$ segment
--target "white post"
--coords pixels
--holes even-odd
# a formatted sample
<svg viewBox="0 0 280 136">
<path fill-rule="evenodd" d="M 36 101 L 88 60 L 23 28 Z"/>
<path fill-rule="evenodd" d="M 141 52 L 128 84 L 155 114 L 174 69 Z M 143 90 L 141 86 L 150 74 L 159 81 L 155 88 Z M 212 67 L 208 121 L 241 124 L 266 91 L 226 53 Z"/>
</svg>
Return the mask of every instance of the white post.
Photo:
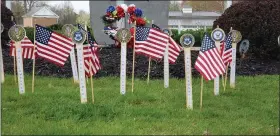
<svg viewBox="0 0 280 136">
<path fill-rule="evenodd" d="M 1 75 L 0 80 L 0 84 L 3 83 L 4 83 L 4 68 L 3 59 L 2 50 L 1 41 L 0 44 L 0 66 L 1 64 L 0 69 Z"/>
<path fill-rule="evenodd" d="M 126 63 L 127 49 L 126 44 L 128 43 L 122 42 L 121 45 L 121 65 L 120 69 L 121 67 L 120 72 L 121 70 L 120 75 L 120 92 L 123 96 L 126 92 Z"/>
<path fill-rule="evenodd" d="M 232 61 L 230 67 L 231 65 L 230 76 L 230 86 L 231 88 L 235 88 L 235 79 L 236 65 L 236 43 L 232 43 Z"/>
<path fill-rule="evenodd" d="M 20 42 L 15 42 L 16 52 L 17 68 L 18 78 L 19 92 L 20 94 L 24 94 L 25 92 L 24 76 L 22 57 L 22 50 Z"/>
<path fill-rule="evenodd" d="M 77 54 L 78 60 L 79 76 L 80 93 L 81 99 L 81 103 L 86 103 L 87 101 L 87 97 L 86 86 L 85 77 L 84 62 L 83 49 L 83 45 L 81 44 L 76 44 Z"/>
<path fill-rule="evenodd" d="M 193 105 L 192 92 L 192 80 L 191 65 L 191 48 L 189 47 L 184 47 L 184 55 L 185 59 L 184 57 L 185 63 L 185 70 L 186 86 L 186 94 L 187 102 L 186 100 L 187 106 L 187 108 L 192 109 L 193 109 Z"/>
<path fill-rule="evenodd" d="M 167 88 L 169 87 L 169 60 L 168 62 L 169 54 L 168 52 L 169 48 L 169 43 L 168 43 L 165 50 L 164 57 L 164 87 Z"/>
<path fill-rule="evenodd" d="M 75 52 L 75 48 L 73 47 L 70 53 L 70 59 L 71 63 L 72 71 L 74 82 L 74 83 L 78 83 L 79 81 L 78 73 L 76 59 Z"/>
<path fill-rule="evenodd" d="M 215 78 L 214 81 L 214 94 L 215 96 L 219 95 L 219 83 L 220 81 L 219 80 L 220 76 L 219 76 Z M 216 47 L 218 50 L 220 54 L 220 42 L 216 41 L 215 42 Z"/>
</svg>

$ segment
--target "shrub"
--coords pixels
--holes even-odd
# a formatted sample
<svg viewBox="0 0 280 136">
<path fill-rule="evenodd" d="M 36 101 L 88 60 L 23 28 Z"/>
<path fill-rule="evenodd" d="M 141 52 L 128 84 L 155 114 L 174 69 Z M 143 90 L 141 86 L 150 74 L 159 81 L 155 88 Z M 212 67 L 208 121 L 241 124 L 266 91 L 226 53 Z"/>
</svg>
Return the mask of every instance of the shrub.
<svg viewBox="0 0 280 136">
<path fill-rule="evenodd" d="M 264 1 L 258 0 L 256 1 L 243 1 L 233 5 L 224 12 L 214 23 L 214 29 L 218 24 L 227 34 L 232 26 L 234 30 L 238 30 L 241 32 L 243 39 L 247 39 L 250 41 L 250 45 L 249 52 L 253 55 L 257 57 L 268 58 L 276 58 L 280 53 L 280 49 L 277 43 L 277 38 L 280 33 L 280 0 L 274 0 Z"/>
<path fill-rule="evenodd" d="M 2 2 L 1 5 L 1 23 L 3 24 L 4 28 L 4 30 L 2 34 L 1 35 L 1 44 L 2 44 L 1 46 L 5 48 L 6 47 L 5 45 L 9 42 L 10 38 L 9 39 L 8 32 L 9 28 L 13 26 L 14 25 L 14 21 L 13 23 L 11 19 L 12 17 L 14 18 L 13 14 L 10 9 L 8 9 Z"/>
<path fill-rule="evenodd" d="M 63 24 L 53 24 L 53 25 L 46 27 L 49 28 L 52 30 L 62 30 Z"/>
</svg>

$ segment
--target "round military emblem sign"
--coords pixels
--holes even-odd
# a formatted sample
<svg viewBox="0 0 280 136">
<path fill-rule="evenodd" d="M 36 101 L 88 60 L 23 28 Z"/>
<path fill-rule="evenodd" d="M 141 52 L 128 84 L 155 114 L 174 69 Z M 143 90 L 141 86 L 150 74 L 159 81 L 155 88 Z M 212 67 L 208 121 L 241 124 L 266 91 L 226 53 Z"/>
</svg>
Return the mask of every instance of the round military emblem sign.
<svg viewBox="0 0 280 136">
<path fill-rule="evenodd" d="M 65 35 L 66 36 L 70 38 L 71 36 L 71 35 L 75 29 L 73 25 L 71 24 L 66 24 L 62 27 L 62 31 Z"/>
<path fill-rule="evenodd" d="M 123 29 L 118 30 L 116 36 L 118 41 L 124 43 L 130 42 L 128 41 L 131 39 L 131 35 L 129 30 L 125 28 L 121 28 Z"/>
<path fill-rule="evenodd" d="M 26 32 L 24 28 L 23 27 L 18 25 L 15 25 L 11 27 L 8 32 L 8 37 L 9 35 L 10 39 L 16 42 L 18 42 L 22 40 L 23 40 L 26 35 Z"/>
<path fill-rule="evenodd" d="M 280 47 L 280 34 L 278 37 L 278 44 Z"/>
<path fill-rule="evenodd" d="M 182 47 L 192 47 L 194 45 L 195 41 L 195 39 L 193 35 L 189 34 L 185 34 L 183 35 L 182 35 L 180 39 L 180 43 Z"/>
<path fill-rule="evenodd" d="M 237 43 L 241 41 L 242 37 L 241 33 L 239 32 L 241 31 L 233 30 L 231 31 L 232 41 L 235 43 Z"/>
<path fill-rule="evenodd" d="M 83 44 L 86 39 L 86 33 L 84 31 L 76 30 L 78 31 L 74 31 L 72 37 L 72 41 L 76 44 Z"/>
<path fill-rule="evenodd" d="M 223 30 L 219 28 L 217 28 L 213 30 L 211 34 L 211 38 L 215 41 L 219 42 L 223 40 L 224 40 L 225 36 L 225 34 Z"/>
<path fill-rule="evenodd" d="M 163 32 L 170 36 L 172 36 L 172 31 L 169 29 L 163 29 Z"/>
<path fill-rule="evenodd" d="M 4 30 L 4 27 L 2 23 L 1 24 L 1 34 Z"/>
<path fill-rule="evenodd" d="M 239 47 L 239 52 L 242 54 L 244 54 L 248 51 L 249 47 L 249 40 L 246 39 L 242 41 Z"/>
</svg>

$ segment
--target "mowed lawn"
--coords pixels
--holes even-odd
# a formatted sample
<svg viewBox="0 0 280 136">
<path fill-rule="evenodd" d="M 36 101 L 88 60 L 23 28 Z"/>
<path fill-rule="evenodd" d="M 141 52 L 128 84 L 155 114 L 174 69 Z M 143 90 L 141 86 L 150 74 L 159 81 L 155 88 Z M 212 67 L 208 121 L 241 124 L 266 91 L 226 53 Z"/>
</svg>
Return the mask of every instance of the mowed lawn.
<svg viewBox="0 0 280 136">
<path fill-rule="evenodd" d="M 12 75 L 6 75 L 5 83 L 2 86 L 2 134 L 7 135 L 48 135 L 93 134 L 97 135 L 106 134 L 115 134 L 120 135 L 137 134 L 141 135 L 148 134 L 188 134 L 203 135 L 206 131 L 211 135 L 240 135 L 251 134 L 258 135 L 279 134 L 279 76 L 237 77 L 236 89 L 228 89 L 224 92 L 221 86 L 219 96 L 213 96 L 213 81 L 207 82 L 204 81 L 203 104 L 203 108 L 200 112 L 200 78 L 193 78 L 193 96 L 194 110 L 189 110 L 185 108 L 185 79 L 171 79 L 169 89 L 163 88 L 163 80 L 151 80 L 149 85 L 145 80 L 136 79 L 134 93 L 131 92 L 131 80 L 127 79 L 127 92 L 125 96 L 120 95 L 118 77 L 106 77 L 93 80 L 94 87 L 95 103 L 91 104 L 91 94 L 90 83 L 87 84 L 88 104 L 80 104 L 80 96 L 78 84 L 73 84 L 72 78 L 64 79 L 65 78 L 42 77 L 36 76 L 35 87 L 35 92 L 31 93 L 31 75 L 25 75 L 26 94 L 20 96 Z"/>
</svg>

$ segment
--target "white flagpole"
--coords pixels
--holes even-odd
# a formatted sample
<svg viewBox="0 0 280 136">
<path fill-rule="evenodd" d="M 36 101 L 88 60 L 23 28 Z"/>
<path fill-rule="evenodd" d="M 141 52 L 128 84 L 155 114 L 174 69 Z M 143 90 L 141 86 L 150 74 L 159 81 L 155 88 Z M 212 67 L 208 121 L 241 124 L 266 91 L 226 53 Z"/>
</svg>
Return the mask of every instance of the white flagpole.
<svg viewBox="0 0 280 136">
<path fill-rule="evenodd" d="M 235 88 L 235 79 L 236 65 L 236 43 L 232 43 L 232 61 L 230 65 L 231 66 L 230 73 L 230 86 L 231 88 Z"/>
<path fill-rule="evenodd" d="M 3 83 L 4 83 L 4 71 L 3 60 L 2 49 L 2 45 L 0 40 L 0 63 L 1 67 L 0 65 L 1 78 L 0 76 L 1 79 L 0 82 L 1 80 L 0 84 Z M 1 35 L 4 29 L 4 27 L 2 23 L 1 26 Z"/>
<path fill-rule="evenodd" d="M 79 81 L 78 72 L 77 68 L 77 64 L 75 52 L 75 47 L 73 47 L 70 53 L 70 58 L 72 70 L 73 77 L 74 83 L 78 83 Z"/>
<path fill-rule="evenodd" d="M 126 64 L 127 48 L 127 43 L 123 42 L 121 42 L 121 64 L 120 68 L 121 66 L 120 71 L 121 69 L 120 76 L 120 92 L 123 96 L 126 92 Z"/>
</svg>

